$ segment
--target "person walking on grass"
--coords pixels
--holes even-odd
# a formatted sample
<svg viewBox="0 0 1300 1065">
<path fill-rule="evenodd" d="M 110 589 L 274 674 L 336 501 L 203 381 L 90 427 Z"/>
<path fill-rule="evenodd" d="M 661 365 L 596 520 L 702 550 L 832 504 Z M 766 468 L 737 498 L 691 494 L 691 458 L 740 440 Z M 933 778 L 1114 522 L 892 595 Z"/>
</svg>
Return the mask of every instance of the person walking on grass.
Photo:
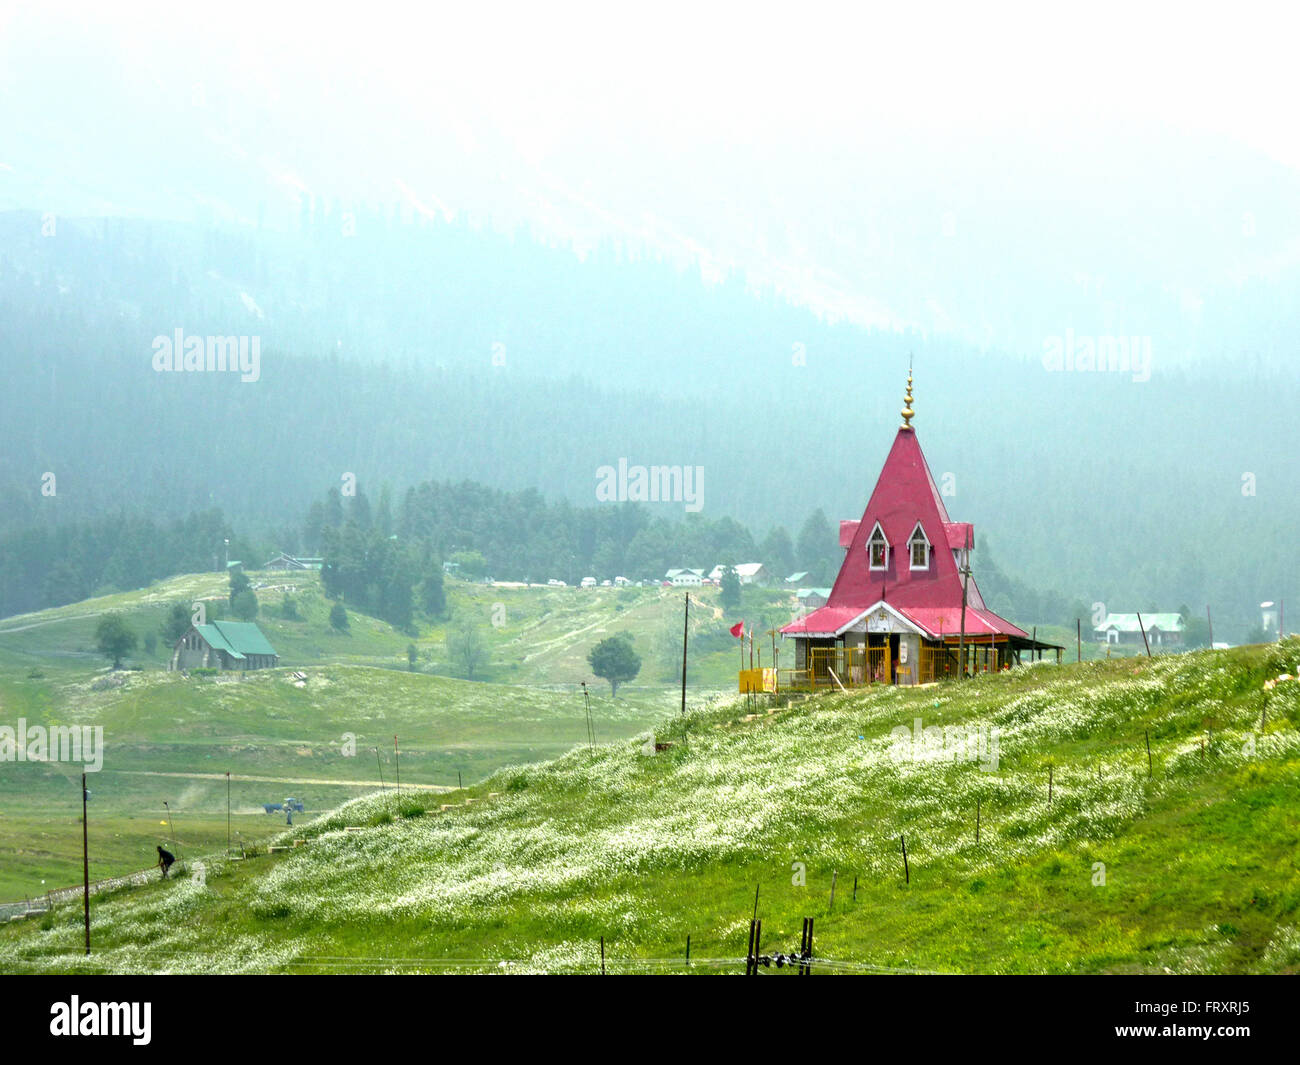
<svg viewBox="0 0 1300 1065">
<path fill-rule="evenodd" d="M 167 878 L 169 869 L 175 861 L 175 856 L 161 846 L 158 846 L 157 849 L 159 857 L 158 864 L 162 872 L 162 878 Z"/>
</svg>

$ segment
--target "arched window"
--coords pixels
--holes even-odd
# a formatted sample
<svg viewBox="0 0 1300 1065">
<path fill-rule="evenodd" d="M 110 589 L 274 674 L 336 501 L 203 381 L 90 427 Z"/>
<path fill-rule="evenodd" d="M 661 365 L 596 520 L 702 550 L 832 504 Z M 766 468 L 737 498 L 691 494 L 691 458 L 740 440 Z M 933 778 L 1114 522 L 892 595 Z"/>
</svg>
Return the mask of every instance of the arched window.
<svg viewBox="0 0 1300 1065">
<path fill-rule="evenodd" d="M 867 545 L 871 570 L 885 570 L 888 562 L 888 544 L 879 522 L 877 522 L 868 540 Z"/>
<path fill-rule="evenodd" d="M 929 568 L 930 558 L 930 544 L 920 523 L 918 522 L 909 541 L 910 565 L 910 570 L 925 570 Z"/>
</svg>

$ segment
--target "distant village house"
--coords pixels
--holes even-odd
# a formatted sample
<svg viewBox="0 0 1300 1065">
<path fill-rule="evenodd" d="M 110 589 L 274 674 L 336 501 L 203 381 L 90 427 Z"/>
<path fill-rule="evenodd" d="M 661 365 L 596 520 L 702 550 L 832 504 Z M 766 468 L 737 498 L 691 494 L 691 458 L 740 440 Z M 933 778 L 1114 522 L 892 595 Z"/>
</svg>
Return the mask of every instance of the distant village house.
<svg viewBox="0 0 1300 1065">
<path fill-rule="evenodd" d="M 214 621 L 206 624 L 192 626 L 176 643 L 168 668 L 173 671 L 200 668 L 218 669 L 223 671 L 274 668 L 278 665 L 278 655 L 255 622 Z"/>
<path fill-rule="evenodd" d="M 736 570 L 739 582 L 743 585 L 762 583 L 767 579 L 767 571 L 763 563 L 753 562 L 736 564 L 733 568 Z M 708 575 L 708 579 L 716 582 L 720 582 L 726 566 L 719 563 Z"/>
<path fill-rule="evenodd" d="M 1142 632 L 1144 626 L 1147 641 L 1152 647 L 1173 646 L 1179 647 L 1183 644 L 1184 623 L 1179 613 L 1154 613 L 1143 616 L 1140 623 L 1136 613 L 1109 613 L 1103 623 L 1093 630 L 1097 641 L 1120 646 L 1144 646 Z"/>
<path fill-rule="evenodd" d="M 703 570 L 687 568 L 675 568 L 667 570 L 665 579 L 672 585 L 679 587 L 700 586 L 704 580 Z"/>
<path fill-rule="evenodd" d="M 277 557 L 269 561 L 262 566 L 262 570 L 321 570 L 323 565 L 323 558 L 317 557 L 295 557 L 282 552 Z"/>
</svg>

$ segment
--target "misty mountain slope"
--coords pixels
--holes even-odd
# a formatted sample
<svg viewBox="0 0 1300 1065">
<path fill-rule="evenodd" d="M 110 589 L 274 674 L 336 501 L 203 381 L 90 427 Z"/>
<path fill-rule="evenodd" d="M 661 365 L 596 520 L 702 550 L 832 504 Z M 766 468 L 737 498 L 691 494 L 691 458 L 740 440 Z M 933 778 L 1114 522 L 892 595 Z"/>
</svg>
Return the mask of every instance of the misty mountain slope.
<svg viewBox="0 0 1300 1065">
<path fill-rule="evenodd" d="M 927 338 L 838 325 L 735 283 L 710 285 L 667 264 L 598 256 L 583 263 L 569 251 L 458 226 L 390 225 L 373 246 L 309 232 L 301 237 L 121 220 L 59 221 L 56 237 L 42 238 L 38 214 L 0 215 L 0 357 L 11 373 L 0 403 L 6 445 L 0 458 L 0 493 L 7 527 L 89 516 L 120 507 L 173 516 L 218 505 L 230 520 L 274 529 L 299 522 L 308 504 L 347 473 L 398 493 L 425 480 L 470 480 L 595 505 L 598 468 L 619 463 L 703 467 L 703 508 L 748 523 L 759 537 L 775 522 L 794 530 L 818 506 L 833 520 L 860 515 L 897 422 L 907 358 L 915 359 L 917 431 L 954 518 L 974 521 L 1009 573 L 1082 600 L 1168 608 L 1211 601 L 1242 618 L 1259 599 L 1300 597 L 1288 538 L 1300 515 L 1287 454 L 1300 382 L 1275 370 L 1174 370 L 1153 342 L 1150 373 L 1048 371 L 1039 356 L 1018 359 Z M 157 373 L 153 343 L 180 328 L 188 335 L 257 336 L 261 355 L 255 383 L 233 374 Z M 680 501 L 651 507 L 667 517 L 685 513 Z M 57 495 L 41 495 L 44 474 L 56 474 Z M 1280 563 L 1290 578 L 1262 577 Z"/>
</svg>

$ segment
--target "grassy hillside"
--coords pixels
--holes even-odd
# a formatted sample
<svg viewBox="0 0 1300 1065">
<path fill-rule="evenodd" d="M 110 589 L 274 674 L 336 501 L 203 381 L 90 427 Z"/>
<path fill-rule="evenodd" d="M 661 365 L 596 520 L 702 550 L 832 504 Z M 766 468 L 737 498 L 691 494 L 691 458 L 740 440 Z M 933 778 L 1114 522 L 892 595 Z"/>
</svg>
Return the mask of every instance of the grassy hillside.
<svg viewBox="0 0 1300 1065">
<path fill-rule="evenodd" d="M 420 632 L 418 671 L 407 672 L 406 649 L 412 638 L 377 619 L 353 613 L 348 634 L 333 632 L 316 574 L 256 575 L 264 628 L 286 668 L 220 678 L 164 673 L 169 648 L 162 644 L 128 661 L 143 668 L 112 672 L 94 649 L 98 617 L 119 610 L 138 634 L 157 631 L 172 602 L 224 601 L 227 584 L 222 575 L 201 574 L 0 622 L 0 723 L 101 725 L 107 750 L 104 771 L 91 777 L 92 821 L 101 831 L 92 859 L 92 877 L 113 876 L 148 865 L 155 843 L 179 839 L 183 853 L 226 846 L 226 770 L 231 772 L 232 831 L 237 842 L 264 839 L 277 829 L 260 805 L 293 795 L 318 812 L 401 775 L 403 782 L 447 787 L 474 781 L 502 766 L 554 757 L 587 740 L 586 713 L 577 681 L 595 681 L 583 658 L 595 640 L 625 627 L 649 644 L 659 611 L 681 608 L 654 590 L 616 597 L 613 589 L 495 589 L 449 581 L 453 610 L 481 611 L 493 658 L 485 674 L 515 683 L 474 683 L 434 673 L 446 669 L 445 625 Z M 0 766 L 0 899 L 15 898 L 76 882 L 81 875 L 78 766 L 19 762 Z M 679 695 L 652 679 L 621 688 L 615 701 L 603 681 L 591 686 L 593 727 L 598 741 L 631 736 L 672 711 Z M 278 609 L 286 590 L 294 597 L 303 620 L 285 620 Z M 500 631 L 489 624 L 496 602 L 507 602 Z M 692 669 L 692 699 L 708 697 Z M 400 768 L 393 750 L 393 735 L 400 738 Z M 358 753 L 343 756 L 350 735 Z"/>
<path fill-rule="evenodd" d="M 414 635 L 400 632 L 384 621 L 349 610 L 349 632 L 335 632 L 327 621 L 332 602 L 325 597 L 316 573 L 250 573 L 261 608 L 257 621 L 279 653 L 282 666 L 298 666 L 328 662 L 407 669 L 407 645 L 415 643 L 418 653 L 417 671 L 460 676 L 463 668 L 447 652 L 448 629 L 466 617 L 480 628 L 489 654 L 476 678 L 531 685 L 570 685 L 593 680 L 585 655 L 598 640 L 620 632 L 630 632 L 645 664 L 633 686 L 659 688 L 676 680 L 680 658 L 683 593 L 680 589 L 649 588 L 497 587 L 450 579 L 446 583 L 448 618 L 419 624 Z M 203 601 L 219 610 L 227 599 L 228 582 L 222 574 L 192 574 L 161 581 L 147 589 L 102 596 L 66 606 L 0 620 L 0 666 L 103 666 L 103 660 L 95 650 L 94 628 L 103 612 L 120 611 L 137 634 L 157 633 L 171 604 Z M 784 623 L 791 615 L 793 596 L 787 592 L 746 589 L 743 606 L 727 616 L 719 605 L 717 588 L 692 589 L 690 686 L 734 690 L 738 653 L 737 641 L 719 636 L 738 619 Z M 142 645 L 127 663 L 164 668 L 171 650 L 160 638 L 151 654 Z M 302 620 L 286 620 L 281 610 L 286 593 L 293 598 Z"/>
<path fill-rule="evenodd" d="M 637 739 L 571 751 L 549 764 L 503 769 L 470 793 L 479 801 L 440 812 L 441 795 L 368 794 L 293 832 L 306 846 L 240 863 L 212 863 L 202 884 L 187 879 L 118 892 L 94 905 L 96 954 L 80 956 L 80 913 L 74 906 L 0 930 L 0 966 L 7 971 L 268 971 L 482 969 L 592 971 L 603 934 L 614 970 L 661 969 L 682 955 L 688 934 L 698 967 L 739 970 L 757 884 L 768 949 L 794 949 L 803 915 L 817 918 L 817 955 L 859 965 L 960 972 L 1288 972 L 1300 968 L 1300 842 L 1293 801 L 1300 778 L 1300 681 L 1264 690 L 1267 678 L 1296 671 L 1300 643 L 1141 660 L 1039 666 L 952 686 L 814 698 L 753 717 L 738 703 L 691 715 L 688 739 L 650 757 Z M 958 759 L 931 757 L 893 733 L 918 721 L 949 730 L 933 740 Z M 962 739 L 983 729 L 987 744 L 973 761 Z M 911 883 L 905 882 L 899 835 L 906 834 Z M 997 728 L 997 767 L 988 758 Z"/>
</svg>

